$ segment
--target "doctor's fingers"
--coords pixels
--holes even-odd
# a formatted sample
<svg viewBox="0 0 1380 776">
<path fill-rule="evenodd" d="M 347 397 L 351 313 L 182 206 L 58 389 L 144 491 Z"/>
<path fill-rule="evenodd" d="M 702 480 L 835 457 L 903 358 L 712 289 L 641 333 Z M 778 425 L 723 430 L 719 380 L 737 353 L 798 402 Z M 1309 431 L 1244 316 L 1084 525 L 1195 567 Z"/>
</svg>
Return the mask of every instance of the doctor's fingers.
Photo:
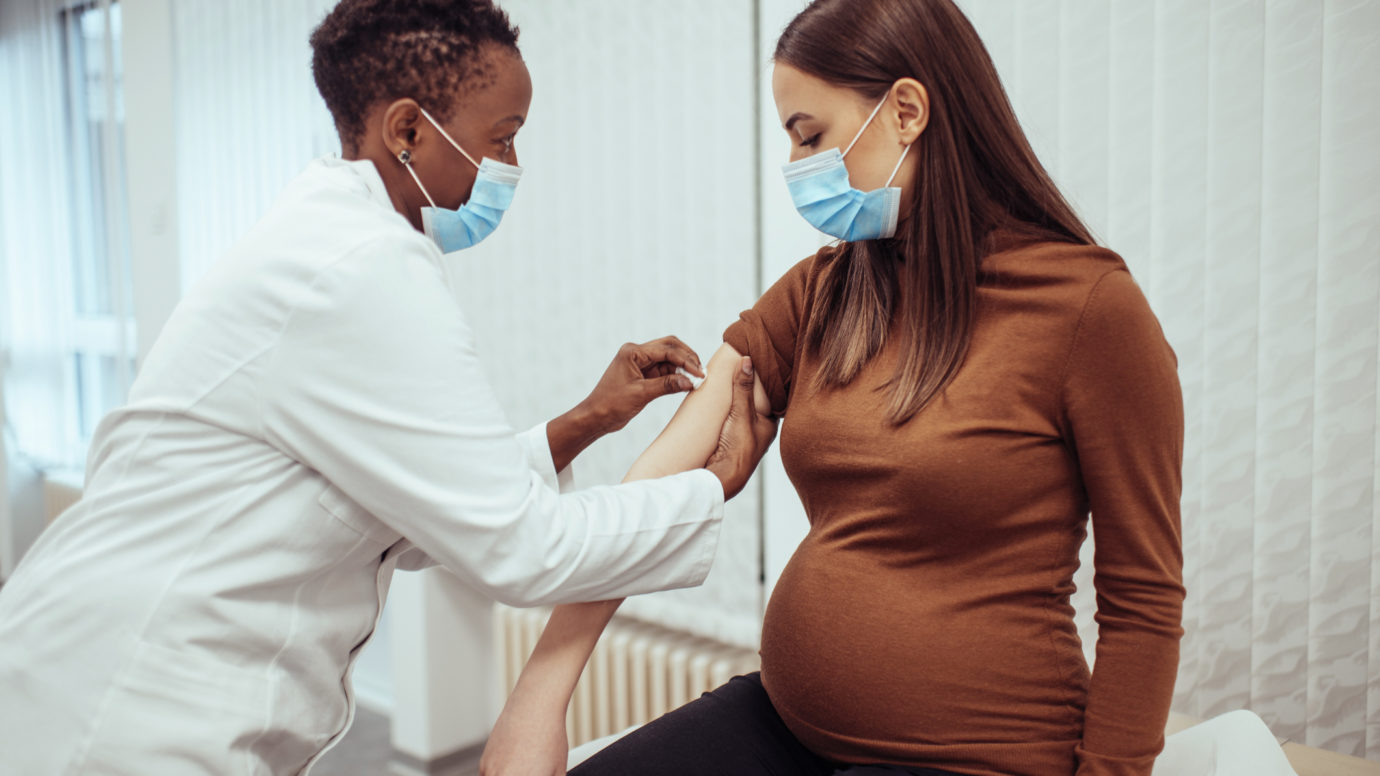
<svg viewBox="0 0 1380 776">
<path fill-rule="evenodd" d="M 698 355 L 677 337 L 670 336 L 638 345 L 630 343 L 623 346 L 620 354 L 630 359 L 639 370 L 643 370 L 666 363 L 673 365 L 672 370 L 676 367 L 684 368 L 698 377 L 703 377 L 703 369 Z"/>
<path fill-rule="evenodd" d="M 662 396 L 689 391 L 694 386 L 689 379 L 674 372 L 663 376 L 652 377 L 641 380 L 638 386 L 644 405 Z"/>
</svg>

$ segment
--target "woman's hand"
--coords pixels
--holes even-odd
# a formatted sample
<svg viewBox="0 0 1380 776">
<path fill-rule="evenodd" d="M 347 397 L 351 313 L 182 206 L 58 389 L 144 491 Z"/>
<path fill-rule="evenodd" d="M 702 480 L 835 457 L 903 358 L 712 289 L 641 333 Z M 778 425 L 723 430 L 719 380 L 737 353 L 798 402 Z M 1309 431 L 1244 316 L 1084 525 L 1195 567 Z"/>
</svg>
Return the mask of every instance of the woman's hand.
<svg viewBox="0 0 1380 776">
<path fill-rule="evenodd" d="M 750 358 L 742 357 L 732 379 L 733 389 L 728 414 L 720 433 L 717 447 L 704 466 L 719 478 L 724 488 L 725 500 L 731 499 L 743 489 L 763 455 L 774 439 L 777 427 L 776 421 L 756 410 L 754 393 L 755 379 Z"/>
<path fill-rule="evenodd" d="M 505 706 L 486 744 L 479 766 L 479 776 L 565 776 L 569 748 L 566 730 L 564 708 L 557 703 L 541 702 L 526 703 L 515 695 Z"/>
<path fill-rule="evenodd" d="M 664 395 L 688 391 L 693 387 L 690 379 L 675 373 L 679 367 L 700 378 L 704 374 L 698 355 L 675 336 L 668 337 L 639 345 L 630 343 L 622 347 L 590 395 L 574 409 L 547 424 L 548 439 L 556 469 L 561 472 L 585 448 L 604 435 L 621 429 L 653 400 Z"/>
</svg>

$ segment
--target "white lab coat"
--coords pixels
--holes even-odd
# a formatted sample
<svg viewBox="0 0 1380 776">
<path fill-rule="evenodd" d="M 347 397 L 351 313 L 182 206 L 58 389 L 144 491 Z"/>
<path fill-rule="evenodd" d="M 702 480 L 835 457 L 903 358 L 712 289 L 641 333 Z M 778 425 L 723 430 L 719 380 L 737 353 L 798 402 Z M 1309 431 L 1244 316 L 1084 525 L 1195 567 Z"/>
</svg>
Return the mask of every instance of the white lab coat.
<svg viewBox="0 0 1380 776">
<path fill-rule="evenodd" d="M 722 486 L 704 469 L 659 480 L 561 494 L 543 426 L 519 435 L 510 427 L 480 366 L 473 333 L 447 287 L 439 250 L 396 212 L 372 163 L 317 160 L 293 182 L 265 218 L 184 298 L 145 362 L 126 406 L 104 419 L 91 448 L 85 497 L 42 536 L 0 592 L 0 774 L 284 774 L 304 772 L 352 718 L 351 662 L 372 633 L 393 571 L 439 562 L 465 582 L 502 601 L 521 605 L 612 598 L 701 583 L 713 559 L 723 508 Z"/>
</svg>

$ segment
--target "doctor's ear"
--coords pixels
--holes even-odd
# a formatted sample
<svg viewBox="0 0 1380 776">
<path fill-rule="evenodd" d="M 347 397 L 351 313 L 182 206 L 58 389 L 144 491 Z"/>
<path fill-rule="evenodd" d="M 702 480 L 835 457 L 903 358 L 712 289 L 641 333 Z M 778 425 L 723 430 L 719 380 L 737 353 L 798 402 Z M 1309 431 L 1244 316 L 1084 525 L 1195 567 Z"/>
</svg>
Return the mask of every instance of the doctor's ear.
<svg viewBox="0 0 1380 776">
<path fill-rule="evenodd" d="M 403 150 L 411 151 L 416 147 L 418 125 L 424 120 L 420 107 L 414 99 L 406 98 L 395 101 L 384 110 L 381 130 L 384 143 L 391 155 L 397 157 Z"/>
<path fill-rule="evenodd" d="M 895 82 L 890 90 L 890 105 L 887 109 L 894 117 L 900 140 L 903 144 L 909 145 L 915 142 L 927 127 L 930 114 L 928 93 L 923 84 L 912 78 L 904 78 Z"/>
</svg>

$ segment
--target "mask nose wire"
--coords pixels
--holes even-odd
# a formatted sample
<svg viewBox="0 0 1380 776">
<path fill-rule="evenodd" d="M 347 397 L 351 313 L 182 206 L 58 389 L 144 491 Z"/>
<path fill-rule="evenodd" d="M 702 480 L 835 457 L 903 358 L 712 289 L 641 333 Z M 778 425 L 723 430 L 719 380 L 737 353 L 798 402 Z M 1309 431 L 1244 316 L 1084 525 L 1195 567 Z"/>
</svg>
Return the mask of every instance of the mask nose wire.
<svg viewBox="0 0 1380 776">
<path fill-rule="evenodd" d="M 422 114 L 433 126 L 446 139 L 473 165 L 478 169 L 481 165 L 472 158 L 440 125 L 425 109 L 418 106 Z"/>
<path fill-rule="evenodd" d="M 847 155 L 858 141 L 866 129 L 871 123 L 882 107 L 886 103 L 887 96 L 884 96 L 871 113 L 865 122 L 855 135 L 855 136 L 843 152 L 842 156 L 846 157 Z"/>
</svg>

